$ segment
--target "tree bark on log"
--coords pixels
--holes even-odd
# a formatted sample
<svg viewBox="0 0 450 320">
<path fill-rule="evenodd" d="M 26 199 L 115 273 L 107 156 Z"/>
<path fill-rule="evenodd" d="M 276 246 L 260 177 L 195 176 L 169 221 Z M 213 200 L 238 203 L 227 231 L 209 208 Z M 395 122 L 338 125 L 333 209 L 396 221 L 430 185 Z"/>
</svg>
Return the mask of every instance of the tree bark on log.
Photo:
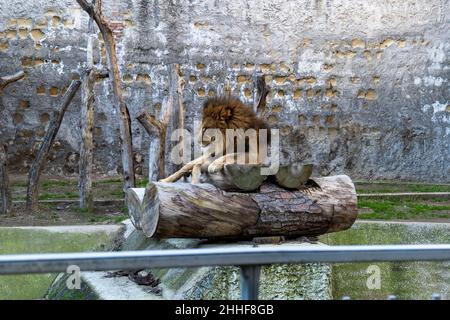
<svg viewBox="0 0 450 320">
<path fill-rule="evenodd" d="M 146 236 L 164 238 L 178 237 L 237 240 L 250 239 L 257 237 L 284 236 L 288 237 L 315 236 L 329 232 L 344 230 L 352 226 L 357 214 L 355 186 L 347 175 L 311 179 L 302 190 L 289 191 L 265 182 L 257 193 L 248 193 L 226 192 L 210 184 L 168 183 L 152 182 L 144 189 L 128 189 L 126 196 L 130 217 L 135 227 L 143 231 Z"/>
<path fill-rule="evenodd" d="M 7 150 L 5 145 L 0 141 L 0 214 L 5 214 L 9 213 L 11 207 L 12 201 L 9 183 L 9 178 L 7 166 Z"/>
<path fill-rule="evenodd" d="M 96 0 L 95 6 L 88 4 L 86 0 L 77 0 L 78 4 L 94 19 L 102 35 L 104 42 L 107 55 L 109 76 L 112 82 L 113 91 L 115 96 L 121 118 L 119 122 L 121 142 L 121 149 L 123 170 L 124 190 L 135 186 L 135 180 L 132 147 L 131 120 L 128 108 L 123 97 L 122 86 L 116 51 L 116 46 L 114 36 L 112 30 L 102 13 L 102 0 Z"/>
<path fill-rule="evenodd" d="M 50 149 L 59 130 L 62 120 L 67 109 L 78 90 L 81 84 L 81 80 L 72 80 L 72 81 L 68 89 L 62 98 L 62 102 L 58 109 L 54 110 L 45 135 L 39 150 L 32 164 L 28 174 L 27 195 L 26 203 L 27 209 L 34 211 L 37 207 L 38 201 L 38 193 L 39 179 Z M 84 78 L 84 74 L 80 77 L 80 78 Z"/>
</svg>

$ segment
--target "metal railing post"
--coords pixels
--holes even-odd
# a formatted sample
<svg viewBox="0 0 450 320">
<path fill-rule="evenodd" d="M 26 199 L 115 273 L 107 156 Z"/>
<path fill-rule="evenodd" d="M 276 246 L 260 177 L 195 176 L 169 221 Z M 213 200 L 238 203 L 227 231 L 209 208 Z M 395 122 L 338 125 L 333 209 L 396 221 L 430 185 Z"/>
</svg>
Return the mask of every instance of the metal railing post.
<svg viewBox="0 0 450 320">
<path fill-rule="evenodd" d="M 259 290 L 259 285 L 260 273 L 261 265 L 249 265 L 247 266 L 240 266 L 241 274 L 240 278 L 241 296 L 241 300 L 258 300 Z"/>
</svg>

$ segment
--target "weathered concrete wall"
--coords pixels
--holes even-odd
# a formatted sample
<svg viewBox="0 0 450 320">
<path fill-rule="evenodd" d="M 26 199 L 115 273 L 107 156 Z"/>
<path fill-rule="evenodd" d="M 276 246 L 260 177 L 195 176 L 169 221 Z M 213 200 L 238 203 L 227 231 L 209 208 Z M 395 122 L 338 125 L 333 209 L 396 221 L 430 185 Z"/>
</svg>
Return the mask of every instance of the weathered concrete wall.
<svg viewBox="0 0 450 320">
<path fill-rule="evenodd" d="M 450 101 L 449 76 L 450 29 L 448 21 L 450 9 L 449 0 L 385 0 L 307 0 L 195 1 L 104 0 L 105 13 L 113 24 L 119 43 L 118 51 L 127 98 L 132 116 L 144 108 L 157 113 L 168 92 L 167 64 L 179 62 L 186 81 L 184 101 L 187 108 L 186 123 L 189 127 L 199 116 L 200 105 L 207 96 L 221 94 L 226 86 L 248 103 L 252 100 L 251 76 L 255 70 L 264 72 L 271 89 L 268 99 L 271 112 L 266 120 L 282 130 L 283 159 L 304 159 L 316 163 L 316 174 L 335 174 L 344 172 L 355 177 L 450 181 Z M 43 133 L 50 113 L 70 80 L 82 68 L 85 58 L 87 15 L 71 0 L 2 1 L 0 5 L 0 75 L 24 68 L 29 75 L 26 79 L 10 86 L 1 97 L 1 136 L 9 142 L 13 169 L 25 171 Z M 97 83 L 97 122 L 94 135 L 97 146 L 95 160 L 98 171 L 114 173 L 120 170 L 117 117 L 112 105 L 109 85 L 106 81 Z M 48 171 L 58 173 L 70 173 L 76 170 L 80 137 L 79 126 L 79 102 L 77 98 L 62 126 Z M 134 150 L 145 158 L 149 138 L 134 120 Z M 138 163 L 138 172 L 145 171 L 146 163 Z"/>
</svg>

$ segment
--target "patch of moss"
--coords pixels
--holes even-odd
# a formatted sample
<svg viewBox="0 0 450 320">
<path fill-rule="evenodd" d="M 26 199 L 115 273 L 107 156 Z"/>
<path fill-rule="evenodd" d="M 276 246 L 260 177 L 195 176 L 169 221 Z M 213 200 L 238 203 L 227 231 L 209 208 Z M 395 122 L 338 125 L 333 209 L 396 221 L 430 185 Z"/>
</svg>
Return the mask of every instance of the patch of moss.
<svg viewBox="0 0 450 320">
<path fill-rule="evenodd" d="M 371 263 L 357 263 L 333 264 L 333 274 L 332 278 L 333 298 L 338 299 L 345 295 L 355 299 L 385 299 L 389 294 L 394 294 L 400 299 L 430 299 L 433 293 L 440 293 L 444 295 L 447 291 L 448 281 L 450 274 L 450 262 L 375 262 Z M 319 240 L 329 245 L 361 245 L 402 244 L 450 243 L 450 237 L 449 228 L 447 224 L 410 223 L 406 224 L 396 223 L 356 222 L 352 228 L 348 230 L 324 235 Z M 380 274 L 380 289 L 368 288 L 367 283 L 370 276 L 374 274 L 368 267 L 375 266 L 379 268 Z"/>
<path fill-rule="evenodd" d="M 44 230 L 35 230 L 15 228 L 0 228 L 0 254 L 32 253 L 75 252 L 90 251 L 104 248 L 112 242 L 112 236 L 104 232 L 90 233 L 60 232 L 51 232 Z M 56 274 L 41 274 L 37 275 L 16 275 L 0 276 L 0 300 L 5 299 L 38 299 L 43 297 L 47 289 L 56 276 Z"/>
</svg>

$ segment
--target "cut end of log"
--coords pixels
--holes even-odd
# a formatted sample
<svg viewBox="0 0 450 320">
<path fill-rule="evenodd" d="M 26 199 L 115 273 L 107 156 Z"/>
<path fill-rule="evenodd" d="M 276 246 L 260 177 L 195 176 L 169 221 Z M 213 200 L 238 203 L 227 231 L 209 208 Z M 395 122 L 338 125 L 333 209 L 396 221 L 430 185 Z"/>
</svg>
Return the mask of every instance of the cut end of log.
<svg viewBox="0 0 450 320">
<path fill-rule="evenodd" d="M 160 201 L 159 199 L 156 185 L 152 182 L 149 182 L 145 189 L 142 204 L 142 210 L 147 213 L 141 216 L 140 225 L 147 237 L 152 237 L 155 233 L 159 221 L 160 215 Z"/>
<path fill-rule="evenodd" d="M 313 164 L 308 164 L 295 163 L 290 165 L 280 167 L 275 177 L 276 180 L 279 185 L 285 188 L 292 189 L 297 189 L 304 185 L 308 180 L 311 176 L 313 169 Z"/>
<path fill-rule="evenodd" d="M 144 197 L 145 192 L 145 188 L 128 188 L 125 193 L 125 200 L 128 206 L 128 212 L 130 219 L 132 223 L 136 229 L 141 230 L 140 221 L 140 217 L 142 210 L 142 204 Z"/>
<path fill-rule="evenodd" d="M 357 196 L 355 187 L 351 179 L 346 175 L 338 175 L 329 177 L 315 178 L 311 179 L 320 186 L 320 189 L 311 195 L 313 199 L 315 199 L 319 205 L 326 207 L 332 211 L 332 216 L 327 233 L 341 231 L 351 228 L 357 217 Z"/>
</svg>

